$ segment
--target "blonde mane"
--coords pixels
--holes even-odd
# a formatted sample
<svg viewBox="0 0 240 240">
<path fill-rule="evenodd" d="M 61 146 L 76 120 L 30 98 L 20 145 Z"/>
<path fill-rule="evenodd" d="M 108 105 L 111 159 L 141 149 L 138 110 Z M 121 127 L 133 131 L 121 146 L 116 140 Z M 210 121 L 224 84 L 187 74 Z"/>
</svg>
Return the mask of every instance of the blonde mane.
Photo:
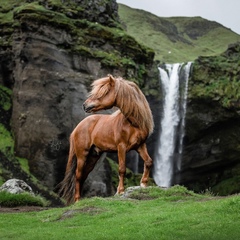
<svg viewBox="0 0 240 240">
<path fill-rule="evenodd" d="M 134 120 L 133 124 L 138 126 L 138 127 L 142 129 L 146 129 L 149 133 L 149 135 L 153 132 L 154 124 L 151 110 L 150 109 L 149 105 L 144 95 L 137 85 L 133 82 L 124 79 L 119 77 L 120 78 L 115 78 L 115 80 L 116 102 L 121 111 L 125 116 L 126 118 L 130 118 Z"/>
<path fill-rule="evenodd" d="M 153 131 L 154 126 L 152 114 L 149 105 L 144 95 L 137 85 L 133 82 L 124 79 L 120 77 L 114 79 L 110 74 L 108 77 L 102 78 L 94 81 L 92 85 L 92 89 L 89 96 L 96 99 L 103 97 L 110 91 L 114 84 L 114 88 L 116 99 L 116 105 L 120 110 L 125 117 L 129 119 L 132 124 L 142 129 L 146 129 L 149 133 L 149 136 Z"/>
<path fill-rule="evenodd" d="M 111 85 L 109 79 L 109 77 L 105 77 L 103 78 L 95 80 L 92 84 L 91 83 L 92 89 L 88 97 L 90 97 L 94 99 L 98 99 L 105 96 L 110 90 L 111 89 Z"/>
</svg>

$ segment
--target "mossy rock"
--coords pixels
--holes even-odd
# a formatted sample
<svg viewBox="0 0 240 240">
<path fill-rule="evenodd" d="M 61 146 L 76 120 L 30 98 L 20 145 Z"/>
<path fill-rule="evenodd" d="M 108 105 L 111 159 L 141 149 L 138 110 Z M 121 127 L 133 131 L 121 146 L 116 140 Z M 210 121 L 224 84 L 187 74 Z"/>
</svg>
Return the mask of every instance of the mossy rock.
<svg viewBox="0 0 240 240">
<path fill-rule="evenodd" d="M 229 46 L 229 48 L 222 54 L 218 56 L 206 57 L 200 57 L 194 62 L 191 75 L 189 82 L 189 99 L 208 99 L 211 101 L 216 101 L 220 103 L 224 108 L 231 108 L 240 109 L 240 60 L 239 62 L 240 54 L 240 42 Z"/>
<path fill-rule="evenodd" d="M 224 173 L 222 177 L 222 181 L 221 181 L 216 185 L 212 187 L 212 190 L 215 194 L 225 196 L 233 194 L 240 193 L 240 163 L 233 168 L 234 169 L 224 171 Z"/>
</svg>

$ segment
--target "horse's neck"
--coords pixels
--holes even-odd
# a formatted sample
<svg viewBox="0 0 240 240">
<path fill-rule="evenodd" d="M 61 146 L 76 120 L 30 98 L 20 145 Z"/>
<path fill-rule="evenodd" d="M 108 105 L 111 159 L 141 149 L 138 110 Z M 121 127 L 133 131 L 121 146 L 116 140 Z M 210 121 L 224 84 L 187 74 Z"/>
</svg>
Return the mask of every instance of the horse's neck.
<svg viewBox="0 0 240 240">
<path fill-rule="evenodd" d="M 122 116 L 122 120 L 126 119 L 133 127 L 139 127 L 139 125 L 137 123 L 135 118 L 131 115 L 128 114 L 130 113 L 125 113 L 122 109 L 118 108 L 120 109 L 113 113 L 115 116 L 116 116 L 121 114 Z"/>
</svg>

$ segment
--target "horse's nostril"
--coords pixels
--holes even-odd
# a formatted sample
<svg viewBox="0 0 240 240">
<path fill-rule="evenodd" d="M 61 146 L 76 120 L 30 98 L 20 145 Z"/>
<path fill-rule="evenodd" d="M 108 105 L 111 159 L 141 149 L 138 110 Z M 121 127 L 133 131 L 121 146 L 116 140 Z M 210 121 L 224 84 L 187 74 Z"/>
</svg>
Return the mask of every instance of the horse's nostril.
<svg viewBox="0 0 240 240">
<path fill-rule="evenodd" d="M 83 103 L 82 107 L 83 105 L 83 110 L 88 113 L 92 112 L 91 111 L 94 107 L 94 105 L 91 105 L 84 103 Z"/>
</svg>

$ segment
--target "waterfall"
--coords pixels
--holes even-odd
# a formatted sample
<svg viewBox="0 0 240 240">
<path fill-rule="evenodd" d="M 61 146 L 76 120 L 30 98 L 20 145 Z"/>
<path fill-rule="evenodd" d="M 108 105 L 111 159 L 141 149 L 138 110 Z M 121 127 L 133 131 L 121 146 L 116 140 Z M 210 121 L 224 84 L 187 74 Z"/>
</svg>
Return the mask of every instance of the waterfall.
<svg viewBox="0 0 240 240">
<path fill-rule="evenodd" d="M 161 121 L 161 125 L 157 150 L 155 151 L 154 167 L 153 176 L 155 181 L 157 185 L 164 187 L 170 187 L 172 183 L 173 175 L 175 169 L 180 170 L 181 168 L 181 161 L 183 142 L 184 133 L 187 96 L 188 80 L 191 64 L 190 62 L 185 65 L 177 63 L 178 64 L 165 64 L 166 69 L 159 68 L 161 82 L 162 88 L 162 93 L 164 97 L 163 106 L 163 115 Z"/>
</svg>

